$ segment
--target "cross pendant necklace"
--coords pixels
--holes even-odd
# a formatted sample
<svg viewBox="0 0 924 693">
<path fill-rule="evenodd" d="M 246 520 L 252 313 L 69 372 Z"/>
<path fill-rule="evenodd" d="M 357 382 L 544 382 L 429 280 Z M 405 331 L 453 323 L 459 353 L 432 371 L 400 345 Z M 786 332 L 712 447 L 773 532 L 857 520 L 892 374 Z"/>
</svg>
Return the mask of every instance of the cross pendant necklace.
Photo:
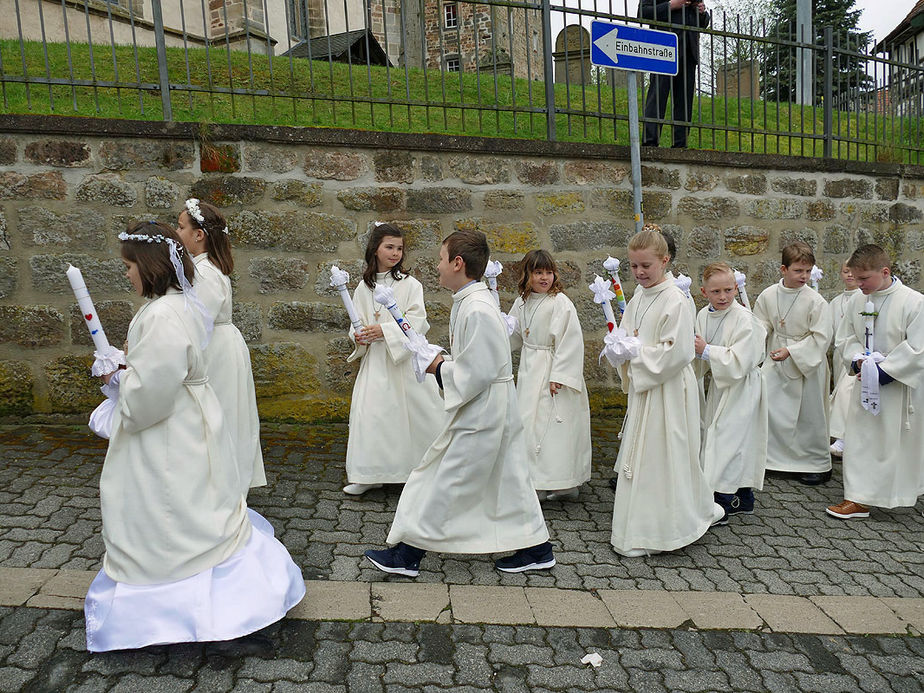
<svg viewBox="0 0 924 693">
<path fill-rule="evenodd" d="M 777 309 L 779 320 L 778 320 L 780 328 L 785 328 L 785 320 L 788 315 L 791 311 L 795 304 L 797 302 L 801 292 L 797 292 L 794 297 L 789 307 L 785 313 L 780 315 L 779 294 L 777 297 Z"/>
<path fill-rule="evenodd" d="M 657 302 L 660 296 L 665 292 L 661 291 L 654 296 L 646 307 L 639 318 L 638 317 L 637 325 L 634 329 L 634 336 L 637 337 L 639 336 L 639 329 L 645 316 L 654 303 Z"/>
</svg>

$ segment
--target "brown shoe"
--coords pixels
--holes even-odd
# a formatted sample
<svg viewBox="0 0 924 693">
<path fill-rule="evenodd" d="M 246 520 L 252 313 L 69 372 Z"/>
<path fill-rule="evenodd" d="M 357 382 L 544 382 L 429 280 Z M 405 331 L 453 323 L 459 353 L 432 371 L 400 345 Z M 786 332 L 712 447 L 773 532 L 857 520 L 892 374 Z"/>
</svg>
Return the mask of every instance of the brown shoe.
<svg viewBox="0 0 924 693">
<path fill-rule="evenodd" d="M 869 518 L 869 507 L 845 499 L 843 502 L 837 505 L 826 507 L 827 514 L 840 519 L 865 518 Z"/>
</svg>

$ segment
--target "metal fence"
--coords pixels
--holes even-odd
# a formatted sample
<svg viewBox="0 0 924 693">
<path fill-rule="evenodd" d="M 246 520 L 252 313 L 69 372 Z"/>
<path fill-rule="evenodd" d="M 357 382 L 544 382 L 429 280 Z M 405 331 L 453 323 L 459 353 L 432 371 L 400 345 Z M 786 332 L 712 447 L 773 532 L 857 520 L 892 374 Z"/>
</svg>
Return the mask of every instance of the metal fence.
<svg viewBox="0 0 924 693">
<path fill-rule="evenodd" d="M 633 0 L 441 0 L 0 0 L 5 19 L 0 30 L 0 85 L 4 113 L 55 113 L 162 120 L 304 125 L 628 144 L 626 74 L 590 65 L 590 21 L 597 20 L 677 30 L 677 14 L 640 20 Z M 708 26 L 691 5 L 680 37 L 680 74 L 669 91 L 656 80 L 640 80 L 639 99 L 645 104 L 643 138 L 665 145 L 682 144 L 695 148 L 921 164 L 924 157 L 924 67 L 916 53 L 877 53 L 838 27 L 823 27 L 800 37 L 789 22 L 712 10 Z M 694 92 L 684 109 L 685 88 Z"/>
</svg>

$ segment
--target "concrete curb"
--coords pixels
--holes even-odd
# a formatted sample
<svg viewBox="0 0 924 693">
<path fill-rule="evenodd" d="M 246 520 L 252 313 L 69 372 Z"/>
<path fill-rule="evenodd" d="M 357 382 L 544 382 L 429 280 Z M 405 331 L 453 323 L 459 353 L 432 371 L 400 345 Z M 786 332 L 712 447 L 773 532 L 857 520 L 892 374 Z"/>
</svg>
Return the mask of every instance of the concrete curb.
<svg viewBox="0 0 924 693">
<path fill-rule="evenodd" d="M 678 628 L 687 624 L 698 630 L 735 630 L 819 634 L 873 634 L 924 635 L 924 598 L 880 598 L 864 596 L 800 596 L 725 592 L 614 590 L 587 591 L 552 588 L 450 585 L 416 583 L 402 580 L 378 582 L 306 581 L 306 598 L 289 612 L 288 618 L 300 620 L 506 624 L 578 628 Z M 82 610 L 84 596 L 95 574 L 91 571 L 37 569 L 0 567 L 0 606 Z"/>
</svg>

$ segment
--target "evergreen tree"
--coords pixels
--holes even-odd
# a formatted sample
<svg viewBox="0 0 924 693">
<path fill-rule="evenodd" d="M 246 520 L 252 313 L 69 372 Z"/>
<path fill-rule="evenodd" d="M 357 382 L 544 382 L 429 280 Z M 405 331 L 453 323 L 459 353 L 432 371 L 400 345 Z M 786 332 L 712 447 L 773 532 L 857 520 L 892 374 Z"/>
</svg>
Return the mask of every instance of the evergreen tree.
<svg viewBox="0 0 924 693">
<path fill-rule="evenodd" d="M 863 32 L 858 28 L 861 10 L 855 8 L 856 0 L 811 0 L 813 36 L 801 39 L 818 47 L 813 52 L 813 85 L 816 102 L 821 102 L 824 86 L 824 29 L 829 26 L 833 28 L 835 52 L 833 58 L 833 98 L 851 98 L 871 88 L 874 80 L 864 69 L 864 60 L 855 53 L 864 53 L 872 37 L 872 32 Z M 797 41 L 796 22 L 796 0 L 780 0 L 772 10 L 772 17 L 766 38 L 774 43 L 763 43 L 761 50 L 761 90 L 765 99 L 772 101 L 796 101 L 797 48 L 789 45 L 781 45 L 775 41 Z M 838 49 L 849 52 L 839 54 Z"/>
</svg>

